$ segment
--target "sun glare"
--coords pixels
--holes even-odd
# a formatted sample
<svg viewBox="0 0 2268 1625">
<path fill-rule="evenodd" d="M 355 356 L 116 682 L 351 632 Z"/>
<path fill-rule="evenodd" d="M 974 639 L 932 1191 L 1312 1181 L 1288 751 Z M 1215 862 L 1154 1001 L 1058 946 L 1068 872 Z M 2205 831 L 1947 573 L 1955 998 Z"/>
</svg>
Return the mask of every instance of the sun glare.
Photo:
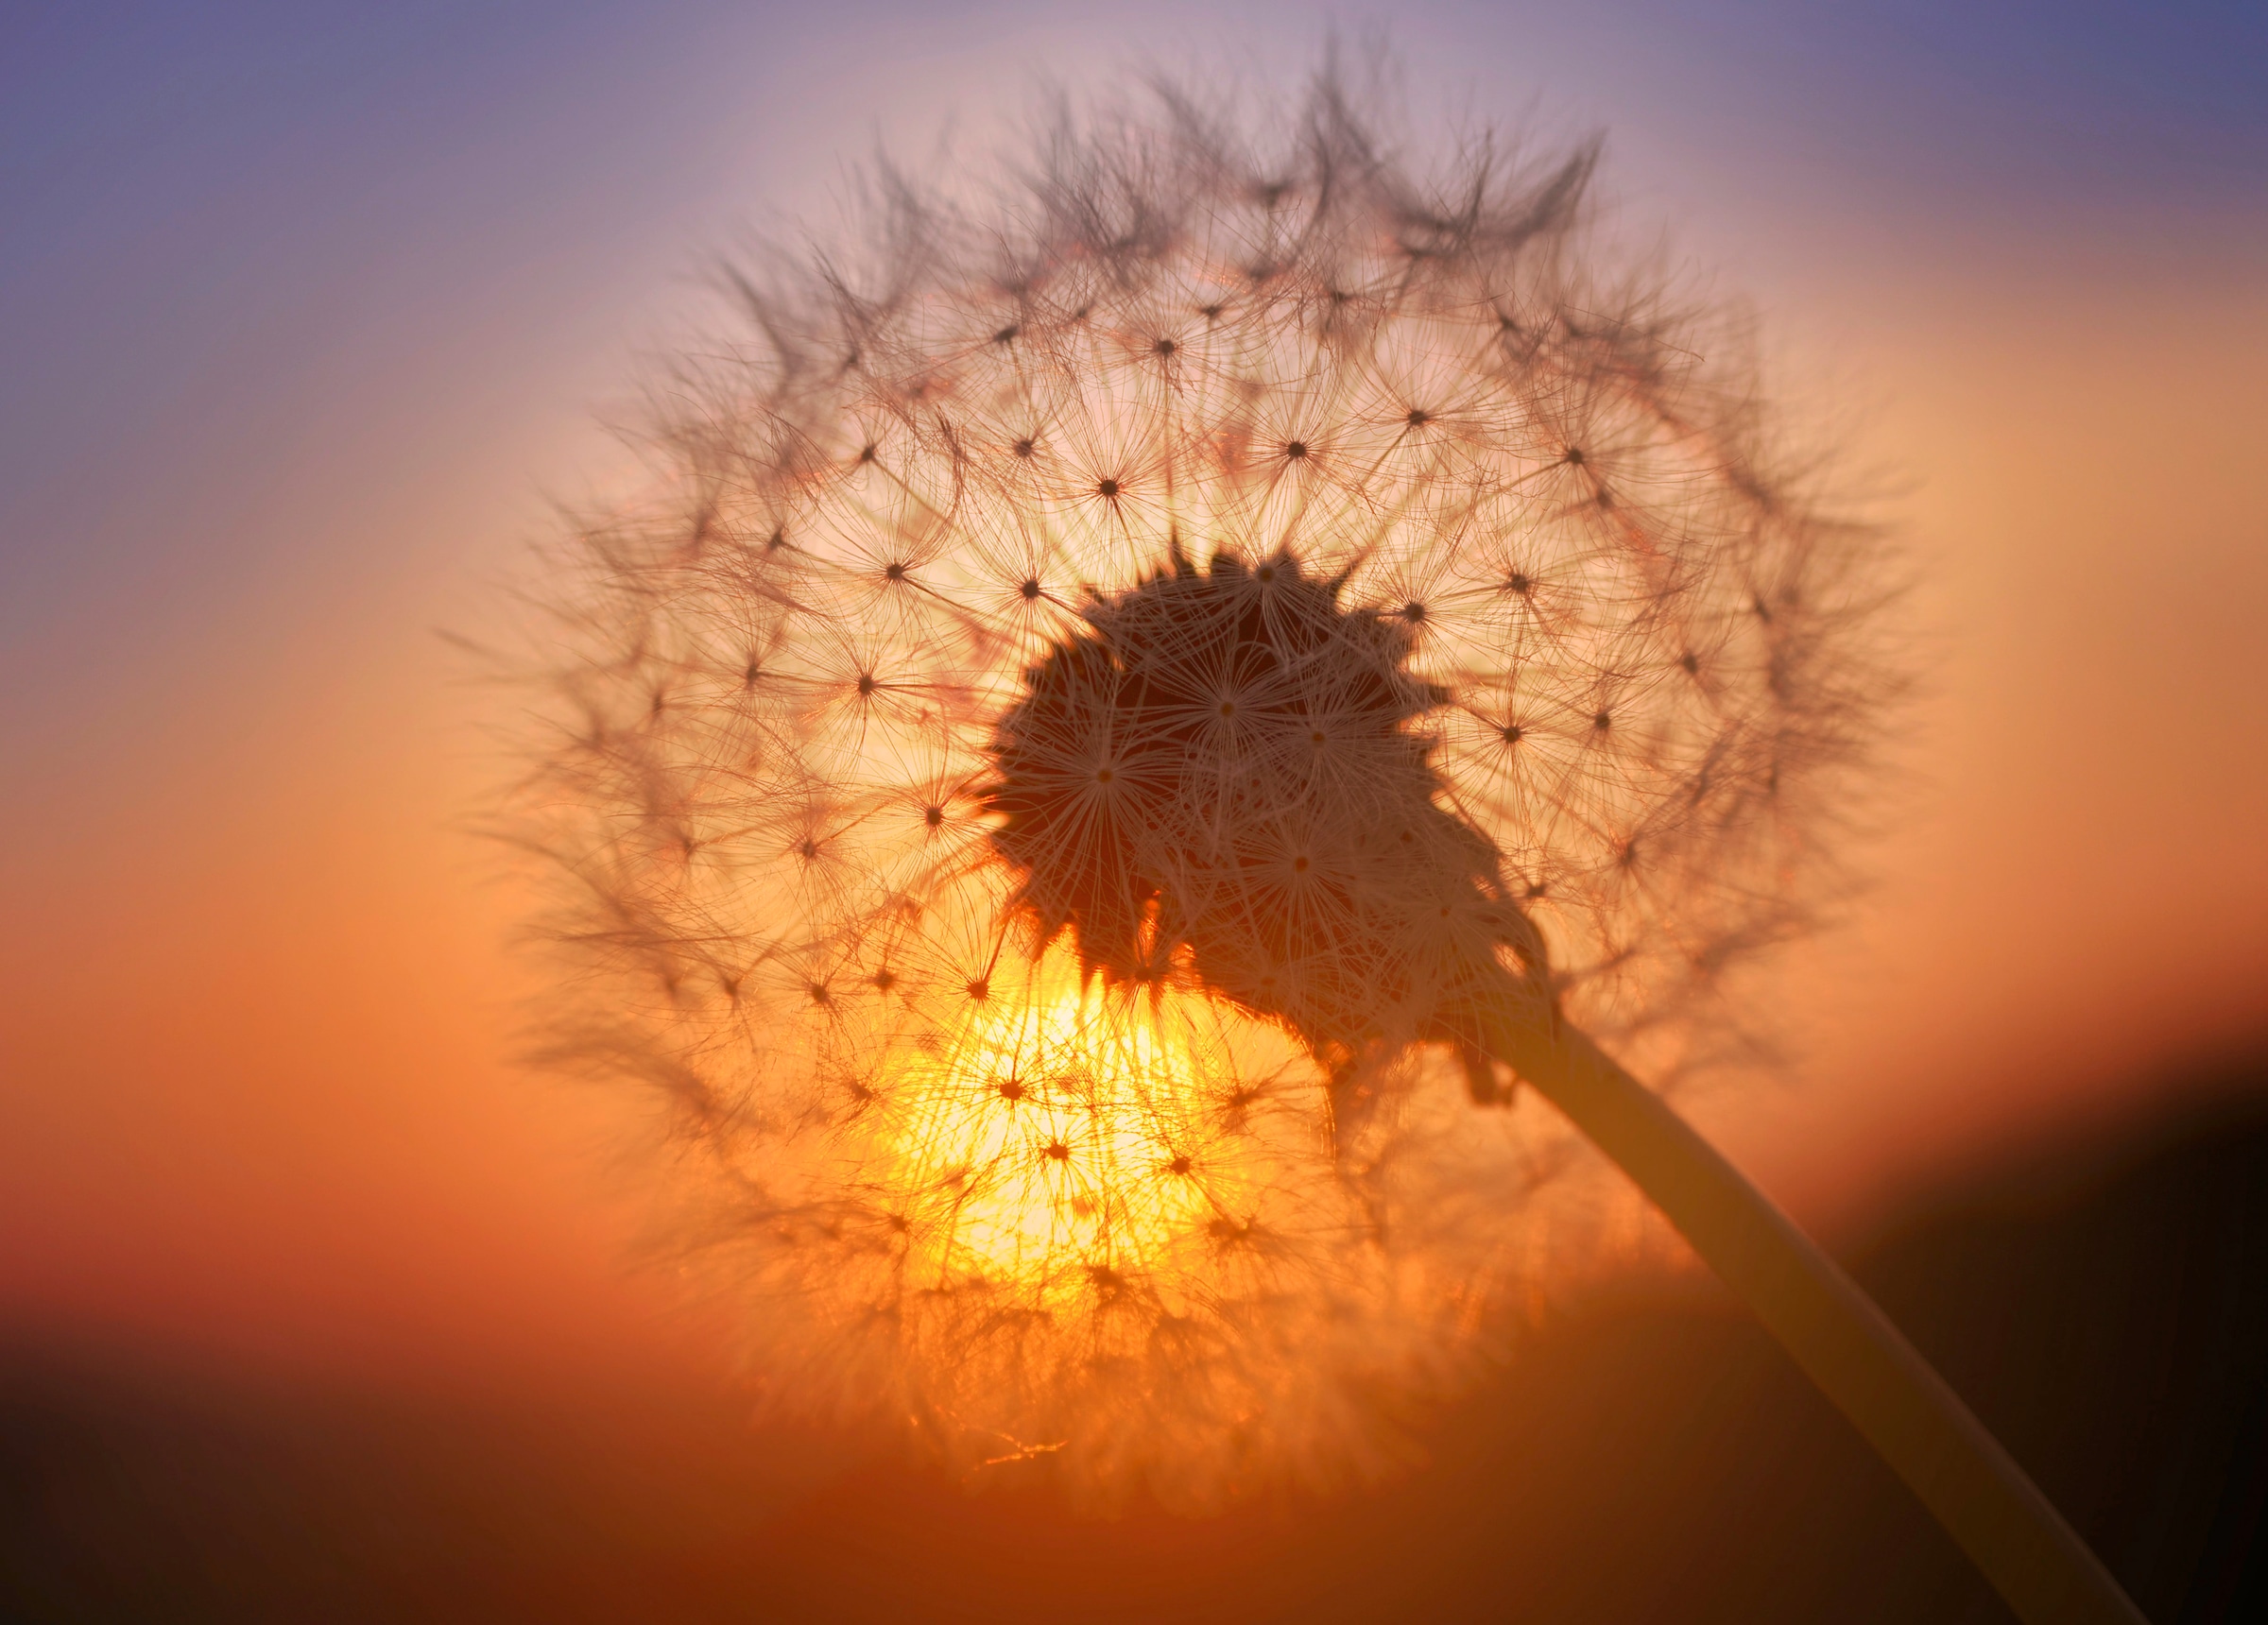
<svg viewBox="0 0 2268 1625">
<path fill-rule="evenodd" d="M 918 1291 L 985 1286 L 1057 1314 L 1130 1291 L 1155 1297 L 1168 1312 L 1189 1313 L 1219 1253 L 1250 1229 L 1264 1192 L 1248 1109 L 1281 1083 L 1294 1055 L 1238 1054 L 1220 1013 L 1200 997 L 1128 998 L 1082 982 L 1071 954 L 1052 951 L 1012 984 L 970 1004 L 960 1020 L 897 1053 L 876 1086 L 876 1108 L 865 1134 L 872 1179 L 903 1195 L 907 1286 Z"/>
</svg>

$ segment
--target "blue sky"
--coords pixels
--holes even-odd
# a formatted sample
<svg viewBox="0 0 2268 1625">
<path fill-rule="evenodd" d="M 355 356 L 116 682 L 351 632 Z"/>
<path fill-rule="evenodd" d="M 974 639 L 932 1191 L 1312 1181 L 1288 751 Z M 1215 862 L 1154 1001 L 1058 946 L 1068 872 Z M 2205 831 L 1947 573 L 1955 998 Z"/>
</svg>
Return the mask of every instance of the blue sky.
<svg viewBox="0 0 2268 1625">
<path fill-rule="evenodd" d="M 1372 26 L 1360 10 L 1295 6 L 852 5 L 827 8 L 698 5 L 114 6 L 20 10 L 0 65 L 0 588 L 13 630 L 116 591 L 126 557 L 163 559 L 169 542 L 139 515 L 130 542 L 98 542 L 99 516 L 143 481 L 166 488 L 183 476 L 172 460 L 239 456 L 198 438 L 246 425 L 310 384 L 302 369 L 366 333 L 452 343 L 485 312 L 555 327 L 555 353 L 595 343 L 626 308 L 765 208 L 822 214 L 841 161 L 878 138 L 918 148 L 950 119 L 983 128 L 1011 89 L 1043 72 L 1094 84 L 1186 59 L 1278 80 L 1307 72 L 1329 26 L 1359 41 Z M 1652 4 L 1575 8 L 1431 3 L 1391 9 L 1414 104 L 1452 103 L 1483 117 L 1539 111 L 1547 128 L 1608 128 L 1622 162 L 1615 180 L 1710 250 L 1809 215 L 1827 239 L 1864 227 L 1947 235 L 2033 233 L 2081 262 L 2130 252 L 2139 234 L 2259 263 L 2268 172 L 2268 13 L 2250 6 Z"/>
</svg>

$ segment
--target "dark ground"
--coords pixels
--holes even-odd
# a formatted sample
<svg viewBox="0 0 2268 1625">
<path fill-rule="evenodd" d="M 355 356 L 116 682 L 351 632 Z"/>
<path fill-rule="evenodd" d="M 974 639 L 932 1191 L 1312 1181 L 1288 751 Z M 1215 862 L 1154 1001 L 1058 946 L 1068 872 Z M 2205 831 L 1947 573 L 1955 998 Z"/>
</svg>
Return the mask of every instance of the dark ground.
<svg viewBox="0 0 2268 1625">
<path fill-rule="evenodd" d="M 1068 1518 L 1039 1490 L 973 1495 L 886 1463 L 823 1472 L 809 1440 L 754 1452 L 730 1403 L 711 1395 L 447 1403 L 266 1387 L 182 1361 L 61 1349 L 19 1338 L 0 1352 L 0 1608 L 34 1621 L 1175 1620 L 1918 1621 L 2007 1619 L 1955 1549 L 1766 1341 L 1725 1304 L 1690 1295 L 1592 1306 L 1538 1339 L 1516 1371 L 1436 1430 L 1431 1466 L 1376 1496 L 1197 1523 L 1150 1515 L 1100 1524 Z M 2225 1103 L 2102 1143 L 2031 1154 L 1948 1191 L 1858 1255 L 1858 1273 L 2108 1561 L 2157 1623 L 2268 1619 L 2268 1069 L 2256 1065 L 2185 1094 Z"/>
</svg>

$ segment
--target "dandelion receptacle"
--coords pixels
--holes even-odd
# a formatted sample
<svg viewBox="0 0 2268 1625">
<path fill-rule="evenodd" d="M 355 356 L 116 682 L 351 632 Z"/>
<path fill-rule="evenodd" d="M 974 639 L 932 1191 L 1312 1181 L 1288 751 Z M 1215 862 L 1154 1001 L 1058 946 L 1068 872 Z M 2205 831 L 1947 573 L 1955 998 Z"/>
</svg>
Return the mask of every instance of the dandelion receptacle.
<svg viewBox="0 0 2268 1625">
<path fill-rule="evenodd" d="M 1483 143 L 1431 178 L 1405 172 L 1327 79 L 1270 143 L 1192 97 L 1046 125 L 991 202 L 955 204 L 885 174 L 863 248 L 732 273 L 747 335 L 681 364 L 654 433 L 655 488 L 592 525 L 558 561 L 542 739 L 516 818 L 558 879 L 547 929 L 568 965 L 557 1053 L 646 1086 L 666 1105 L 701 1269 L 738 1303 L 767 1378 L 809 1408 L 900 1419 L 967 1464 L 1047 1454 L 1071 1480 L 1214 1500 L 1378 1450 L 1379 1394 L 1442 1393 L 1483 1357 L 1497 1302 L 1520 1289 L 1523 1215 L 1553 1157 L 1534 1113 L 1502 1109 L 1532 1086 L 1624 1168 L 1770 1326 L 2031 1620 L 2139 1617 L 2045 1501 L 1854 1286 L 1635 1076 L 1669 1077 L 1724 1029 L 1727 977 L 1802 929 L 1832 881 L 1829 837 L 1877 726 L 1884 550 L 1777 452 L 1732 321 L 1599 249 L 1588 221 L 1592 150 L 1537 160 Z"/>
</svg>

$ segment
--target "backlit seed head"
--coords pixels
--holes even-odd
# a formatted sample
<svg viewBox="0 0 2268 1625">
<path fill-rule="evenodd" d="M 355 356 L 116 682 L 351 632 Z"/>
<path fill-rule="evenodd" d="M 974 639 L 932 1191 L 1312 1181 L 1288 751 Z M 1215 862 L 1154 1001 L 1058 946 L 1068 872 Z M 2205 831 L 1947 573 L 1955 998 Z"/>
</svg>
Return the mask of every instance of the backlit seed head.
<svg viewBox="0 0 2268 1625">
<path fill-rule="evenodd" d="M 753 320 L 674 375 L 656 490 L 580 538 L 557 591 L 571 636 L 517 833 L 557 861 L 562 1056 L 651 1088 L 693 1154 L 672 1164 L 712 1278 L 738 1304 L 768 1391 L 831 1414 L 905 1419 L 959 1462 L 1042 1455 L 1076 1483 L 1198 1502 L 1363 1462 L 1383 1422 L 1364 1394 L 1446 1392 L 1489 1342 L 1493 1303 L 1596 1209 L 1538 1187 L 1564 1146 L 1545 1115 L 1472 1110 L 1503 1093 L 1468 1041 L 1477 984 L 1517 986 L 1538 1021 L 1561 1011 L 1660 1076 L 1706 1021 L 1727 971 L 1798 925 L 1816 888 L 1818 812 L 1863 743 L 1880 689 L 1868 647 L 1877 555 L 1778 473 L 1726 328 L 1593 252 L 1584 225 L 1590 151 L 1524 170 L 1481 159 L 1430 178 L 1400 168 L 1330 82 L 1273 141 L 1177 94 L 1158 113 L 1067 123 L 1007 166 L 1023 192 L 982 217 L 899 184 L 868 245 L 736 288 Z"/>
</svg>

